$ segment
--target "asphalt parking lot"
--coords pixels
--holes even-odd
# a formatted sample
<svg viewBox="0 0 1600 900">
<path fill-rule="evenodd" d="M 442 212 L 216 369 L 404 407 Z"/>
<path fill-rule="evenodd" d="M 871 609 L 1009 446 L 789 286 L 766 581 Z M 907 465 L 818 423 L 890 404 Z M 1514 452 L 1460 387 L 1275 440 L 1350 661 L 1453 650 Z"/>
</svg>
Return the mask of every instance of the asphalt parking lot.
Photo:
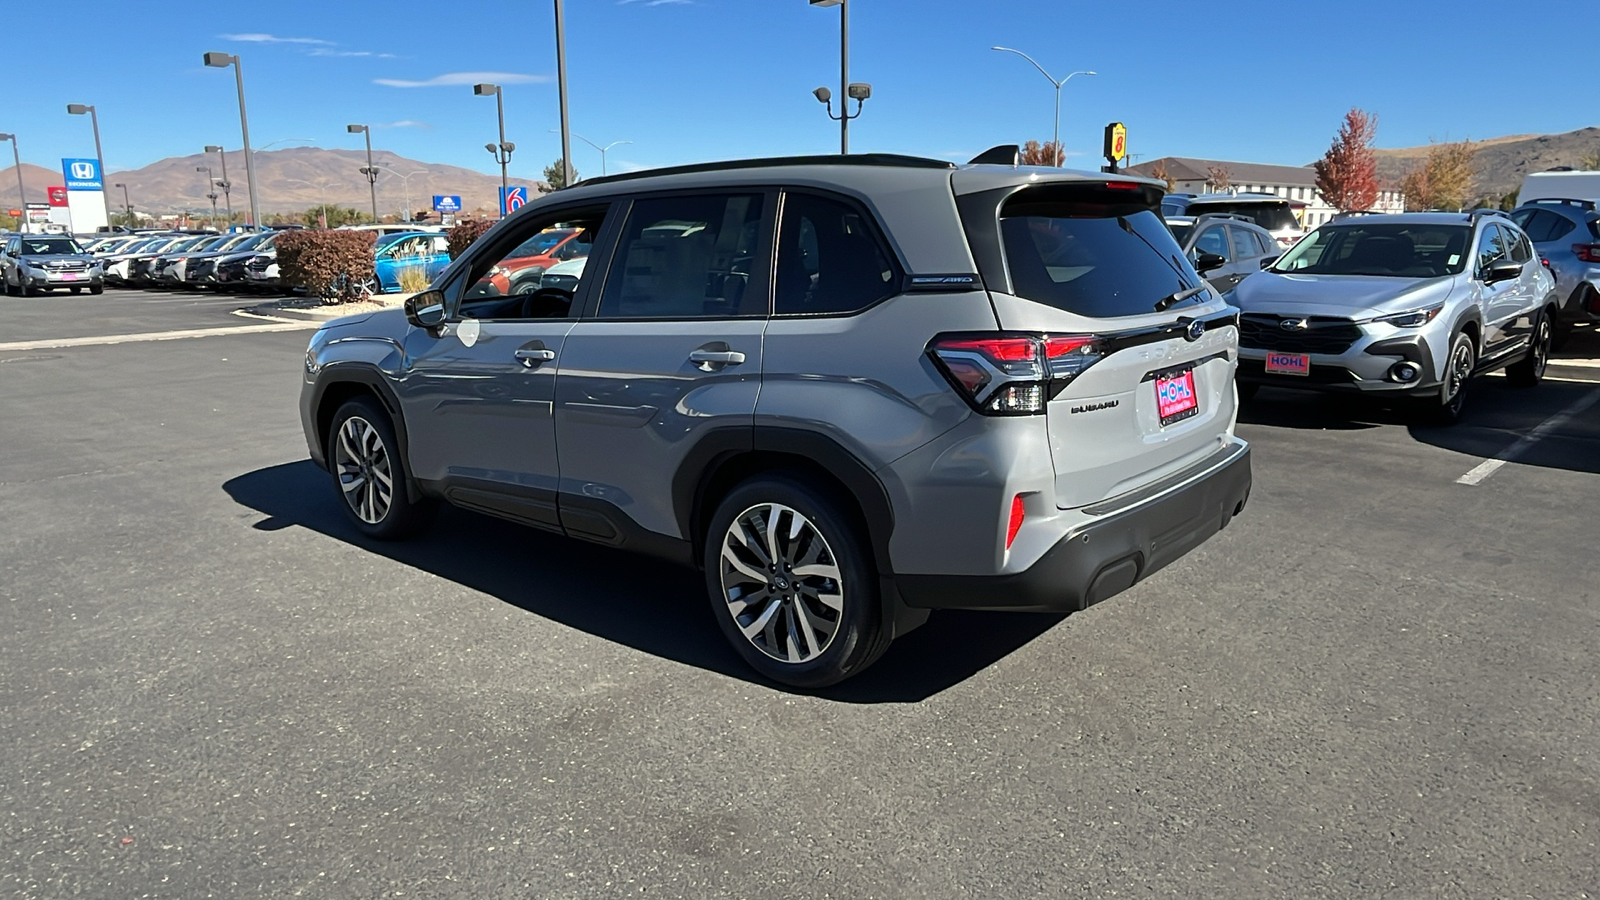
<svg viewBox="0 0 1600 900">
<path fill-rule="evenodd" d="M 294 401 L 308 330 L 256 331 L 161 341 L 125 337 L 263 324 L 233 315 L 238 298 L 108 291 L 103 297 L 0 298 L 0 760 L 0 895 L 27 897 L 1225 897 L 1592 897 L 1600 891 L 1600 595 L 1594 551 L 1600 488 L 1600 385 L 1571 379 L 1516 392 L 1494 377 L 1475 382 L 1466 422 L 1455 429 L 1417 427 L 1387 410 L 1264 390 L 1238 428 L 1255 447 L 1255 488 L 1246 513 L 1199 550 L 1127 593 L 1074 617 L 940 613 L 861 677 L 814 696 L 758 682 L 720 638 L 694 573 L 450 510 L 425 541 L 369 545 L 347 527 L 323 474 L 307 461 Z"/>
</svg>

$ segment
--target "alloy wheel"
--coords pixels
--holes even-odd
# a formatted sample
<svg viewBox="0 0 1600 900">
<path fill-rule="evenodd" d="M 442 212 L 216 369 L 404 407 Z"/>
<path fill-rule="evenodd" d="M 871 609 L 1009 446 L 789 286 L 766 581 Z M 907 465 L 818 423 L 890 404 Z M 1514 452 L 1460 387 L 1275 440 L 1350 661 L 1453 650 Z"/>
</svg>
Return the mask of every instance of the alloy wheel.
<svg viewBox="0 0 1600 900">
<path fill-rule="evenodd" d="M 773 659 L 793 664 L 809 662 L 824 652 L 833 642 L 843 619 L 845 589 L 838 561 L 823 534 L 811 520 L 792 507 L 765 502 L 751 507 L 739 514 L 728 527 L 721 551 L 721 582 L 724 598 L 736 627 L 753 646 Z"/>
<path fill-rule="evenodd" d="M 1553 339 L 1553 330 L 1548 317 L 1541 316 L 1534 338 L 1533 357 L 1533 373 L 1535 380 L 1544 376 L 1552 349 Z"/>
<path fill-rule="evenodd" d="M 335 447 L 335 461 L 339 483 L 346 502 L 361 521 L 373 525 L 379 524 L 389 512 L 393 499 L 393 472 L 388 452 L 378 431 L 370 422 L 359 416 L 350 416 L 340 427 Z"/>
<path fill-rule="evenodd" d="M 1457 407 L 1463 402 L 1464 387 L 1471 374 L 1473 353 L 1470 343 L 1463 341 L 1457 343 L 1452 353 L 1447 375 L 1448 398 L 1445 405 L 1453 408 Z"/>
</svg>

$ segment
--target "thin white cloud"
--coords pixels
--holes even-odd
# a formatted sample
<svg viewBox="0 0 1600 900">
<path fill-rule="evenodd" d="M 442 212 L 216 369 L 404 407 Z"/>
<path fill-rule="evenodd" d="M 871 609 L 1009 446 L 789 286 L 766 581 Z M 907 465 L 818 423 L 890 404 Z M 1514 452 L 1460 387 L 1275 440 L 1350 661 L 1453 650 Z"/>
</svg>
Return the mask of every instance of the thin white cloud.
<svg viewBox="0 0 1600 900">
<path fill-rule="evenodd" d="M 373 125 L 374 128 L 416 128 L 426 130 L 430 130 L 434 127 L 431 123 L 413 120 L 401 120 L 389 123 L 381 123 Z"/>
<path fill-rule="evenodd" d="M 400 88 L 410 88 L 470 85 L 485 82 L 504 84 L 546 83 L 551 80 L 550 76 L 499 72 L 457 72 L 444 74 L 425 80 L 390 79 L 386 78 L 374 79 L 374 83 L 381 85 Z"/>
<path fill-rule="evenodd" d="M 318 47 L 309 51 L 307 55 L 321 57 L 361 57 L 387 59 L 394 59 L 399 57 L 395 54 L 370 51 L 351 51 L 337 50 L 326 47 Z"/>
<path fill-rule="evenodd" d="M 321 39 L 298 37 L 283 37 L 267 33 L 237 33 L 219 35 L 221 39 L 238 42 L 259 43 L 279 43 L 302 44 L 332 46 L 334 42 Z"/>
</svg>

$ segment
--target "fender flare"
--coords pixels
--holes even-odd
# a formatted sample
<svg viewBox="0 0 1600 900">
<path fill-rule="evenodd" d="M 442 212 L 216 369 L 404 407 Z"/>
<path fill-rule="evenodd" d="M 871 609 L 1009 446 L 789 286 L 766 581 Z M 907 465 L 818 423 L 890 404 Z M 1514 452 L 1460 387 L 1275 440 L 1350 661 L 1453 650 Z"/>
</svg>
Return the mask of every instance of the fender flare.
<svg viewBox="0 0 1600 900">
<path fill-rule="evenodd" d="M 322 407 L 327 390 L 335 385 L 348 384 L 359 384 L 371 389 L 390 416 L 399 445 L 398 450 L 405 464 L 407 495 L 415 503 L 424 497 L 413 477 L 409 460 L 409 435 L 399 400 L 383 373 L 373 365 L 363 362 L 330 362 L 321 369 L 313 385 L 309 406 L 312 426 L 315 430 L 317 439 L 312 458 L 314 463 L 326 470 L 329 464 L 325 454 L 328 436 L 323 426 Z"/>
</svg>

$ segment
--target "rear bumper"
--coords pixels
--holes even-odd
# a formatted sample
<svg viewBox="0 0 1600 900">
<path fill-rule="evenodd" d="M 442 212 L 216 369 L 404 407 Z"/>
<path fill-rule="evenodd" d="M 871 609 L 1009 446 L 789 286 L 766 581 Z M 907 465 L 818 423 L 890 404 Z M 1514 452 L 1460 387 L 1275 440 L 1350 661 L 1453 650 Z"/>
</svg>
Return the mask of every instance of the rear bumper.
<svg viewBox="0 0 1600 900">
<path fill-rule="evenodd" d="M 1190 551 L 1227 525 L 1247 502 L 1252 482 L 1248 444 L 1237 440 L 1197 468 L 1202 471 L 1175 484 L 1154 486 L 1064 536 L 1030 568 L 1018 573 L 989 576 L 953 575 L 896 575 L 895 582 L 903 601 L 910 607 L 1069 612 L 1080 610 L 1122 591 Z M 1089 513 L 1118 501 L 1111 501 L 1086 508 Z"/>
</svg>

